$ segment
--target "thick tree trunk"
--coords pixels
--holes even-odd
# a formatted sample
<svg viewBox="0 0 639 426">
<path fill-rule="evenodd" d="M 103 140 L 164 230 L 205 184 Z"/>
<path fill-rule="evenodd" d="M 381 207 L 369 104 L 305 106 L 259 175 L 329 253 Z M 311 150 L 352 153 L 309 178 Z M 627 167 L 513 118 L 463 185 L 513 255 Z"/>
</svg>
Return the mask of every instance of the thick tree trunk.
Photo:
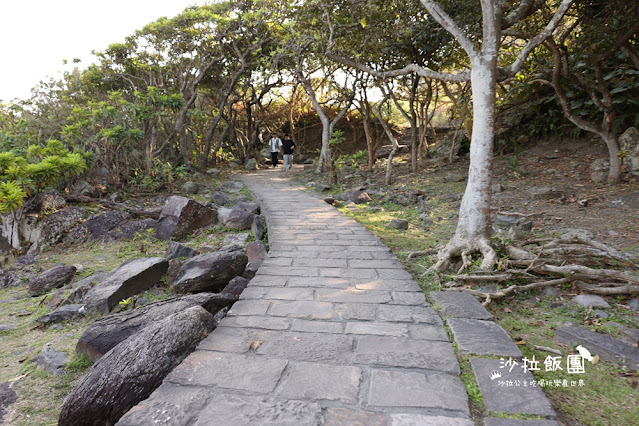
<svg viewBox="0 0 639 426">
<path fill-rule="evenodd" d="M 490 214 L 493 152 L 493 144 L 495 121 L 496 91 L 496 56 L 491 59 L 486 57 L 473 60 L 471 75 L 471 83 L 473 98 L 473 122 L 472 137 L 470 149 L 470 162 L 468 182 L 460 207 L 458 225 L 454 236 L 439 254 L 437 263 L 431 268 L 435 270 L 444 270 L 448 268 L 452 257 L 462 256 L 464 263 L 463 268 L 469 266 L 471 259 L 469 254 L 480 251 L 483 256 L 482 269 L 491 269 L 496 262 L 497 256 L 490 243 L 491 231 L 491 221 Z"/>
<path fill-rule="evenodd" d="M 616 135 L 612 129 L 606 133 L 602 135 L 602 137 L 608 149 L 609 155 L 610 166 L 608 178 L 608 183 L 615 184 L 619 182 L 621 178 L 621 161 L 619 157 L 619 146 L 618 139 Z"/>
</svg>

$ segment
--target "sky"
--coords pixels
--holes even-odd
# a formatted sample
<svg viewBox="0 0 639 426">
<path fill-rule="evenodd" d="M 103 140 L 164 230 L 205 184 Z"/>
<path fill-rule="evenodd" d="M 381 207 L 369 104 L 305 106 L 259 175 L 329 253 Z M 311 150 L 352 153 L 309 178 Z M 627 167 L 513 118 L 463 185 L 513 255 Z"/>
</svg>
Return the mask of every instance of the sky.
<svg viewBox="0 0 639 426">
<path fill-rule="evenodd" d="M 49 77 L 60 79 L 64 70 L 70 71 L 73 67 L 73 58 L 81 59 L 79 66 L 86 67 L 96 59 L 90 52 L 103 50 L 111 44 L 121 42 L 137 30 L 163 16 L 173 17 L 191 5 L 201 5 L 208 2 L 204 0 L 110 0 L 106 1 L 84 0 L 3 0 L 0 6 L 0 100 L 7 102 L 16 98 L 25 99 L 30 97 L 32 87 Z M 68 60 L 69 65 L 63 65 L 64 58 Z"/>
</svg>

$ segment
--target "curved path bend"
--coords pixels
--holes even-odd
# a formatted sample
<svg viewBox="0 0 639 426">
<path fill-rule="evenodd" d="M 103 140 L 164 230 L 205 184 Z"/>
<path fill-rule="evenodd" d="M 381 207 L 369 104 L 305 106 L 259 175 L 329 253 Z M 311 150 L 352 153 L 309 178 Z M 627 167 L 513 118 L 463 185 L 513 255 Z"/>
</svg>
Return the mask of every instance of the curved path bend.
<svg viewBox="0 0 639 426">
<path fill-rule="evenodd" d="M 119 424 L 236 425 L 407 425 L 412 424 L 471 425 L 467 393 L 461 381 L 458 361 L 438 313 L 426 302 L 423 292 L 398 260 L 377 237 L 333 207 L 295 187 L 279 173 L 272 170 L 245 176 L 244 180 L 254 197 L 258 199 L 268 223 L 270 252 L 257 274 L 223 321 L 164 381 L 156 391 L 122 418 Z"/>
</svg>

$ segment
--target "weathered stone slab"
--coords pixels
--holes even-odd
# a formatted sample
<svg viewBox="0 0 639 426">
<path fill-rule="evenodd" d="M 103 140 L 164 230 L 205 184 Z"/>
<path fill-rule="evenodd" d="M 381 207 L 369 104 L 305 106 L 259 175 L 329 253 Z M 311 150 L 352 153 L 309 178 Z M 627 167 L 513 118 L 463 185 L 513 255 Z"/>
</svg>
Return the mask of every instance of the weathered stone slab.
<svg viewBox="0 0 639 426">
<path fill-rule="evenodd" d="M 390 302 L 392 299 L 390 293 L 386 291 L 366 290 L 358 290 L 351 287 L 344 289 L 320 289 L 316 290 L 317 299 L 324 301 L 346 303 L 364 303 L 381 304 Z"/>
<path fill-rule="evenodd" d="M 72 265 L 59 265 L 48 270 L 33 279 L 29 283 L 29 296 L 36 296 L 44 294 L 53 289 L 61 287 L 71 281 L 76 271 L 76 267 Z"/>
<path fill-rule="evenodd" d="M 289 361 L 281 359 L 272 359 L 250 355 L 197 350 L 189 356 L 167 376 L 165 380 L 174 383 L 193 385 L 213 386 L 262 393 L 272 392 L 280 379 L 282 373 Z"/>
<path fill-rule="evenodd" d="M 233 317 L 226 316 L 220 324 L 220 326 L 250 328 L 255 328 L 277 330 L 287 330 L 290 326 L 290 319 L 282 317 L 254 316 L 231 316 Z"/>
<path fill-rule="evenodd" d="M 351 304 L 335 304 L 335 312 L 336 318 L 343 321 L 356 320 L 360 320 L 371 321 L 376 319 L 377 305 L 369 304 L 349 303 Z"/>
<path fill-rule="evenodd" d="M 368 403 L 372 406 L 389 407 L 413 407 L 432 408 L 457 411 L 469 416 L 468 398 L 464 386 L 458 378 L 445 374 L 423 374 L 418 372 L 393 370 L 389 371 L 385 370 L 373 369 L 371 373 L 371 378 Z"/>
<path fill-rule="evenodd" d="M 418 292 L 395 291 L 391 293 L 392 297 L 392 303 L 400 305 L 427 305 L 425 298 L 424 293 L 420 291 Z"/>
<path fill-rule="evenodd" d="M 419 285 L 415 281 L 411 280 L 374 279 L 369 279 L 367 280 L 356 280 L 355 283 L 356 288 L 362 290 L 398 291 L 421 292 Z"/>
<path fill-rule="evenodd" d="M 439 325 L 442 325 L 442 321 L 437 312 L 433 308 L 426 306 L 413 306 L 391 305 L 380 305 L 378 308 L 378 319 L 382 321 L 393 322 L 423 323 Z"/>
<path fill-rule="evenodd" d="M 433 416 L 414 413 L 403 413 L 399 414 L 391 414 L 391 426 L 413 426 L 417 425 L 422 426 L 472 426 L 476 423 L 467 418 L 461 417 Z"/>
<path fill-rule="evenodd" d="M 70 320 L 76 317 L 81 317 L 84 315 L 80 311 L 83 305 L 75 304 L 73 305 L 65 305 L 58 308 L 52 312 L 46 314 L 36 319 L 35 321 L 45 324 L 51 324 Z"/>
<path fill-rule="evenodd" d="M 484 400 L 487 409 L 496 412 L 550 416 L 555 417 L 555 412 L 541 388 L 529 385 L 535 380 L 533 375 L 526 369 L 521 368 L 521 364 L 511 370 L 507 368 L 500 368 L 500 360 L 490 359 L 470 358 L 471 366 Z M 501 377 L 492 379 L 494 372 L 501 373 Z M 513 382 L 513 386 L 506 386 L 503 384 Z M 522 386 L 525 381 L 529 386 Z M 517 382 L 521 386 L 516 386 Z"/>
<path fill-rule="evenodd" d="M 288 316 L 297 318 L 312 319 L 323 319 L 327 320 L 332 319 L 334 315 L 333 310 L 333 304 L 328 302 L 310 301 L 273 301 L 268 311 L 268 315 L 279 316 Z"/>
<path fill-rule="evenodd" d="M 345 425 L 368 426 L 387 426 L 388 422 L 387 415 L 383 413 L 370 412 L 345 408 L 331 407 L 326 409 L 323 426 L 341 426 Z"/>
<path fill-rule="evenodd" d="M 44 350 L 38 355 L 33 358 L 32 361 L 34 363 L 42 366 L 46 371 L 50 372 L 55 375 L 61 375 L 65 373 L 65 366 L 68 361 L 68 354 L 65 352 L 56 351 L 49 348 L 45 346 Z"/>
<path fill-rule="evenodd" d="M 502 356 L 521 357 L 522 353 L 512 341 L 502 327 L 492 322 L 461 318 L 450 318 L 448 323 L 454 335 L 454 339 L 462 353 L 468 353 L 482 355 L 493 355 Z"/>
<path fill-rule="evenodd" d="M 322 415 L 322 409 L 319 404 L 312 402 L 255 396 L 228 394 L 221 394 L 215 396 L 204 408 L 200 413 L 194 425 L 198 426 L 219 425 L 249 426 L 258 425 L 309 426 L 314 426 L 321 423 Z"/>
<path fill-rule="evenodd" d="M 434 291 L 429 293 L 434 303 L 440 306 L 443 317 L 458 318 L 467 318 L 481 320 L 489 320 L 494 318 L 477 299 L 469 293 L 458 292 Z"/>
<path fill-rule="evenodd" d="M 240 300 L 235 303 L 229 311 L 228 316 L 246 315 L 265 315 L 271 303 L 267 300 Z"/>
<path fill-rule="evenodd" d="M 0 383 L 0 422 L 2 422 L 5 414 L 6 414 L 6 409 L 18 399 L 18 395 L 13 388 L 16 382 L 11 383 L 9 382 Z"/>
<path fill-rule="evenodd" d="M 572 298 L 572 301 L 586 308 L 590 306 L 594 308 L 610 308 L 610 306 L 601 296 L 595 295 L 579 295 Z"/>
<path fill-rule="evenodd" d="M 280 396 L 284 398 L 312 400 L 331 400 L 354 404 L 358 402 L 359 386 L 362 375 L 362 370 L 358 367 L 302 362 L 295 362 L 290 368 L 287 376 L 283 380 Z"/>
<path fill-rule="evenodd" d="M 403 337 L 407 336 L 408 330 L 406 324 L 390 324 L 379 322 L 348 322 L 344 331 L 348 334 L 375 335 L 382 336 L 390 336 Z"/>
<path fill-rule="evenodd" d="M 172 285 L 175 290 L 181 293 L 207 291 L 220 291 L 234 278 L 241 275 L 245 268 L 248 261 L 248 256 L 242 250 L 222 250 L 212 253 L 199 255 L 191 258 L 184 262 L 175 280 Z"/>
<path fill-rule="evenodd" d="M 484 418 L 484 426 L 561 426 L 560 422 L 553 420 L 541 419 L 525 420 L 517 419 L 495 418 Z"/>
<path fill-rule="evenodd" d="M 639 349 L 619 340 L 614 339 L 610 336 L 594 332 L 584 328 L 578 327 L 561 327 L 556 329 L 555 334 L 555 340 L 567 345 L 579 344 L 588 350 L 593 356 L 599 355 L 602 360 L 624 364 L 634 370 L 639 370 Z"/>
<path fill-rule="evenodd" d="M 260 333 L 256 338 L 262 342 L 255 352 L 258 354 L 272 356 L 294 360 L 314 362 L 327 362 L 332 363 L 345 364 L 349 362 L 352 355 L 353 340 L 352 336 L 318 333 L 283 332 L 281 331 L 275 332 L 265 331 Z"/>
<path fill-rule="evenodd" d="M 335 277 L 334 278 L 328 277 L 311 277 L 307 278 L 299 277 L 290 277 L 287 282 L 285 286 L 292 287 L 307 287 L 309 288 L 314 287 L 341 288 L 345 288 L 350 286 L 350 282 L 348 279 Z M 251 282 L 254 283 L 255 279 Z"/>
<path fill-rule="evenodd" d="M 458 375 L 460 370 L 452 345 L 447 342 L 416 340 L 402 338 L 379 336 L 363 336 L 358 339 L 353 361 L 358 364 L 387 366 L 392 367 L 417 368 L 440 371 Z"/>
<path fill-rule="evenodd" d="M 413 339 L 422 340 L 435 340 L 449 342 L 449 337 L 446 332 L 441 325 L 413 324 L 409 324 L 408 327 L 409 332 L 409 336 Z"/>
<path fill-rule="evenodd" d="M 343 333 L 344 329 L 344 324 L 340 322 L 322 321 L 314 321 L 299 319 L 294 319 L 291 326 L 292 331 L 306 332 L 321 333 L 328 333 L 339 334 Z"/>
<path fill-rule="evenodd" d="M 150 397 L 127 412 L 117 423 L 118 426 L 137 426 L 143 424 L 183 425 L 190 424 L 194 419 L 198 417 L 199 410 L 205 405 L 210 396 L 210 389 L 204 387 L 186 386 L 165 382 L 152 393 Z"/>
</svg>

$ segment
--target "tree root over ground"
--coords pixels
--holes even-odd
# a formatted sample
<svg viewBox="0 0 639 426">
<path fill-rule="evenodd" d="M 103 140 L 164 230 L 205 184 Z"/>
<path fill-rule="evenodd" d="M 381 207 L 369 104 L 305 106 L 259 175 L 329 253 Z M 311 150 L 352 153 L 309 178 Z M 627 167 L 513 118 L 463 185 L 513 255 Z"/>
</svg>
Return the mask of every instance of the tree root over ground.
<svg viewBox="0 0 639 426">
<path fill-rule="evenodd" d="M 461 266 L 456 274 L 445 276 L 451 280 L 446 285 L 449 291 L 464 291 L 484 299 L 483 304 L 488 305 L 491 301 L 535 289 L 568 284 L 573 285 L 585 292 L 601 295 L 639 295 L 639 268 L 636 261 L 629 255 L 599 242 L 574 237 L 566 239 L 540 239 L 525 241 L 518 245 L 504 245 L 495 251 L 488 241 L 482 241 L 479 245 L 449 244 L 439 252 L 437 261 L 428 271 L 440 272 L 450 267 L 452 257 L 462 257 Z M 511 283 L 511 285 L 494 292 L 484 292 L 460 286 L 467 282 L 483 283 Z M 478 271 L 472 271 L 472 252 L 480 252 L 484 258 Z M 427 253 L 426 252 L 417 252 L 409 254 L 409 260 Z M 492 270 L 496 264 L 499 270 Z M 498 258 L 497 253 L 504 257 Z"/>
</svg>

